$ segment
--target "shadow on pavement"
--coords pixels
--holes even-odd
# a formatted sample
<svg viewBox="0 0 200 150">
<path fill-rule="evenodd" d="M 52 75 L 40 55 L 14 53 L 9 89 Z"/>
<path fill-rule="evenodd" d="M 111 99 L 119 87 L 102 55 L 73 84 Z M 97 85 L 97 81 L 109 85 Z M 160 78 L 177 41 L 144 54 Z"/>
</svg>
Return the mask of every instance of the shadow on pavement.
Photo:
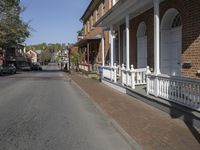
<svg viewBox="0 0 200 150">
<path fill-rule="evenodd" d="M 177 111 L 175 106 L 176 104 L 175 105 L 172 101 L 170 104 L 171 104 L 172 108 L 170 108 L 170 115 L 173 119 L 180 118 L 184 118 L 182 119 L 187 127 L 198 142 L 200 145 L 200 133 L 195 126 L 194 121 L 195 121 L 193 117 L 188 114 L 187 114 L 183 112 Z M 196 119 L 200 119 L 198 118 L 196 118 Z"/>
</svg>

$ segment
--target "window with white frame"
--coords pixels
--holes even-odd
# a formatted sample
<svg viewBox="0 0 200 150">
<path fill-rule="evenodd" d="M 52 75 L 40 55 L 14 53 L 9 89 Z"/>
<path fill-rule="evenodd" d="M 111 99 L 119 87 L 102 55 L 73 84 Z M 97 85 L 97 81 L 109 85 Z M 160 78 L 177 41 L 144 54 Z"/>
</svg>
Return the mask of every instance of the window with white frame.
<svg viewBox="0 0 200 150">
<path fill-rule="evenodd" d="M 105 12 L 105 0 L 102 0 L 102 13 L 104 16 Z"/>
<path fill-rule="evenodd" d="M 93 14 L 90 19 L 91 26 L 91 30 L 93 27 Z"/>
<path fill-rule="evenodd" d="M 179 12 L 174 18 L 171 26 L 172 28 L 176 28 L 181 26 L 182 24 L 181 20 L 181 16 Z"/>
</svg>

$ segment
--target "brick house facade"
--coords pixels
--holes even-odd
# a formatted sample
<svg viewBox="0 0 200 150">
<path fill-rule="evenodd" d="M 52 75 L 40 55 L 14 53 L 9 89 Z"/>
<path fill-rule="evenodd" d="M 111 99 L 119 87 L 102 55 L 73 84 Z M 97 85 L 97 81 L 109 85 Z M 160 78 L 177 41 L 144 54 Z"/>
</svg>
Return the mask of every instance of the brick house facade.
<svg viewBox="0 0 200 150">
<path fill-rule="evenodd" d="M 175 8 L 176 9 L 180 12 L 182 24 L 182 50 L 181 61 L 182 65 L 185 63 L 189 62 L 193 63 L 191 67 L 182 68 L 182 76 L 193 78 L 199 78 L 196 71 L 200 69 L 200 13 L 200 2 L 197 0 L 191 0 L 193 1 L 185 0 L 166 0 L 160 4 L 160 17 L 161 22 L 166 11 L 171 8 Z M 140 15 L 130 20 L 130 57 L 130 63 L 134 65 L 135 66 L 137 66 L 137 38 L 136 36 L 138 27 L 141 22 L 145 22 L 145 23 L 147 27 L 147 48 L 148 52 L 147 63 L 150 67 L 153 67 L 154 61 L 153 56 L 154 58 L 154 53 L 153 48 L 154 50 L 153 42 L 154 38 L 153 29 L 153 9 L 149 9 Z M 124 25 L 120 27 L 123 29 Z"/>
<path fill-rule="evenodd" d="M 177 103 L 196 110 L 200 111 L 200 39 L 200 0 L 147 0 L 143 1 L 123 0 L 111 0 L 114 2 L 112 8 L 101 18 L 97 22 L 95 26 L 105 28 L 110 31 L 110 54 L 109 65 L 105 64 L 103 67 L 103 72 L 104 82 L 113 82 L 121 88 L 132 90 L 136 93 L 141 92 L 145 95 L 151 95 Z M 106 62 L 105 58 L 102 59 Z"/>
<path fill-rule="evenodd" d="M 81 18 L 81 20 L 83 23 L 82 36 L 75 45 L 78 46 L 79 52 L 81 56 L 80 57 L 80 64 L 84 65 L 90 65 L 94 66 L 99 64 L 102 63 L 102 50 L 101 37 L 103 30 L 101 27 L 93 27 L 94 24 L 109 10 L 110 6 L 110 0 L 92 0 Z M 105 54 L 108 60 L 109 58 L 109 46 L 110 48 L 109 39 L 109 34 L 106 30 L 105 32 Z"/>
<path fill-rule="evenodd" d="M 197 0 L 165 0 L 160 3 L 160 23 L 161 25 L 163 20 L 164 16 L 168 10 L 173 9 L 177 10 L 179 12 L 181 20 L 181 51 L 180 62 L 181 76 L 185 77 L 194 78 L 200 78 L 200 77 L 197 73 L 198 70 L 200 70 L 200 12 L 200 2 Z M 130 15 L 129 25 L 130 35 L 130 64 L 132 64 L 136 67 L 138 66 L 137 35 L 138 28 L 141 23 L 145 23 L 146 27 L 147 45 L 147 64 L 153 71 L 154 65 L 154 12 L 153 8 L 149 8 L 143 11 L 137 15 Z M 121 21 L 116 25 L 120 27 L 115 29 L 119 34 L 120 38 L 119 46 L 119 52 L 116 52 L 116 58 L 114 63 L 121 64 L 126 62 L 123 59 L 123 34 L 126 26 L 124 22 Z M 162 42 L 160 45 L 162 46 Z"/>
</svg>

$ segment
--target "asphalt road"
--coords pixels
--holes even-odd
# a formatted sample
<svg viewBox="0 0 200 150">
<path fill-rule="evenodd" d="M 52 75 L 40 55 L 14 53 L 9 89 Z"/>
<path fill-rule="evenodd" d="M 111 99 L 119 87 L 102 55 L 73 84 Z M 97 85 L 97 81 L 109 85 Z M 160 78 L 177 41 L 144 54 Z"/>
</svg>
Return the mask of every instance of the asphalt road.
<svg viewBox="0 0 200 150">
<path fill-rule="evenodd" d="M 0 150 L 130 150 L 129 146 L 110 124 L 107 118 L 98 111 L 90 100 L 67 78 L 66 74 L 58 71 L 56 67 L 51 64 L 50 66 L 44 68 L 44 71 L 40 72 L 25 72 L 10 76 L 6 76 L 0 77 Z"/>
</svg>

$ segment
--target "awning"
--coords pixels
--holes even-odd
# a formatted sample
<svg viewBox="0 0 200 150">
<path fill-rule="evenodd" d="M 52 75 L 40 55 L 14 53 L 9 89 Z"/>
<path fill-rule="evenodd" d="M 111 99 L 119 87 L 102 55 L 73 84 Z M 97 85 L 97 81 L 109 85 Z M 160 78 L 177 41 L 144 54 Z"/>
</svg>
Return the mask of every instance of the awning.
<svg viewBox="0 0 200 150">
<path fill-rule="evenodd" d="M 90 42 L 97 41 L 101 40 L 101 34 L 98 34 L 94 36 L 89 35 L 78 41 L 75 45 L 76 46 L 87 46 L 87 43 Z"/>
</svg>

